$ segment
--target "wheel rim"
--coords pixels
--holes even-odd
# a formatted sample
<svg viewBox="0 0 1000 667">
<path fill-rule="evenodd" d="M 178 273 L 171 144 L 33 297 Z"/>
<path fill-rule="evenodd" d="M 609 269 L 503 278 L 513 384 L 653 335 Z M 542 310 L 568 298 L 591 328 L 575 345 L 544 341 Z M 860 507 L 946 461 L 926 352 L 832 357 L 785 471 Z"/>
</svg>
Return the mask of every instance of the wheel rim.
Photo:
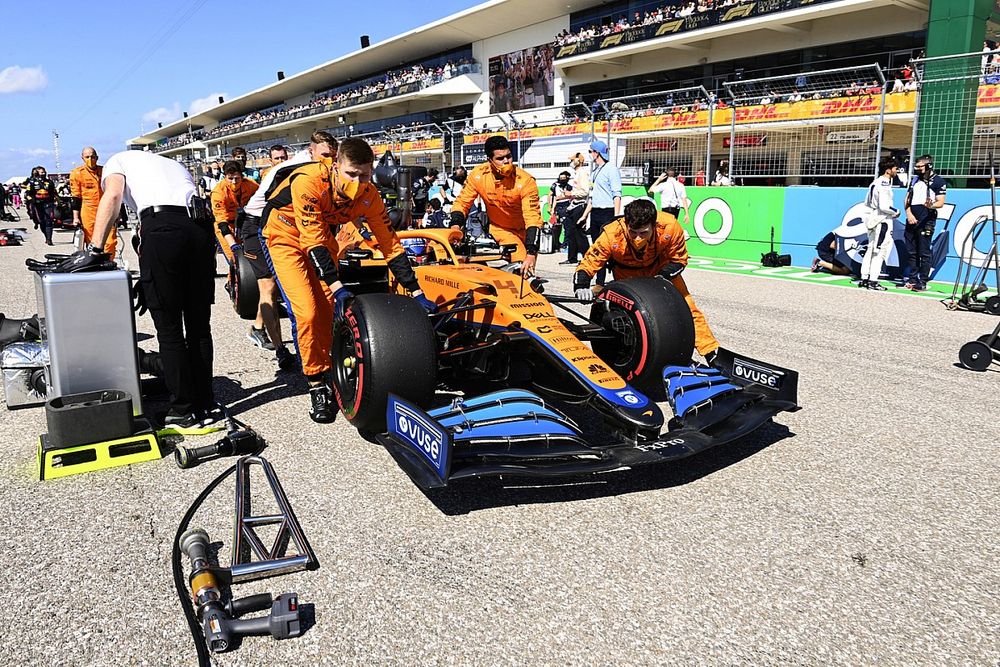
<svg viewBox="0 0 1000 667">
<path fill-rule="evenodd" d="M 611 308 L 607 322 L 607 328 L 615 334 L 616 338 L 613 365 L 619 367 L 627 365 L 634 357 L 636 352 L 637 338 L 635 323 L 628 313 L 619 309 Z"/>
<path fill-rule="evenodd" d="M 338 396 L 341 400 L 341 409 L 345 410 L 354 405 L 358 387 L 357 376 L 357 367 L 358 363 L 355 353 L 356 340 L 352 331 L 344 322 L 337 322 L 338 333 L 335 337 L 333 363 L 335 379 L 338 390 Z"/>
</svg>

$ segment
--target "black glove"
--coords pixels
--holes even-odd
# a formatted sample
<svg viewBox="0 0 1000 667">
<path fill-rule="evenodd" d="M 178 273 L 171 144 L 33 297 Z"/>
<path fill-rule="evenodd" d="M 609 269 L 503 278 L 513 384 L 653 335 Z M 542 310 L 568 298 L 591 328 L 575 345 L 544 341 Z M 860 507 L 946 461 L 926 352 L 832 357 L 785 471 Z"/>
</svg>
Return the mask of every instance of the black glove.
<svg viewBox="0 0 1000 667">
<path fill-rule="evenodd" d="M 101 270 L 105 270 L 110 259 L 108 254 L 103 252 L 97 252 L 96 249 L 88 249 L 75 252 L 57 266 L 52 272 L 67 273 L 74 273 Z"/>
<path fill-rule="evenodd" d="M 329 285 L 335 282 L 339 279 L 337 267 L 327 247 L 321 245 L 311 248 L 307 253 L 311 263 L 317 274 L 317 277 L 325 282 Z"/>
<path fill-rule="evenodd" d="M 659 272 L 658 276 L 664 279 L 669 280 L 679 276 L 683 271 L 685 267 L 684 265 L 677 262 L 670 262 Z"/>
<path fill-rule="evenodd" d="M 577 293 L 577 298 L 580 298 L 580 294 L 581 290 L 585 290 L 591 293 L 590 289 L 591 277 L 585 271 L 579 270 L 575 272 L 573 283 L 574 292 Z M 590 299 L 593 298 L 592 292 Z"/>
<path fill-rule="evenodd" d="M 539 251 L 540 241 L 540 227 L 527 227 L 525 234 L 525 246 L 527 254 L 533 255 L 537 255 Z"/>
<path fill-rule="evenodd" d="M 133 292 L 133 309 L 139 317 L 147 312 L 147 305 L 144 290 L 140 283 L 137 283 L 132 286 Z"/>
<path fill-rule="evenodd" d="M 456 210 L 452 210 L 450 214 L 450 222 L 451 226 L 457 226 L 463 229 L 466 221 L 466 215 L 460 211 Z"/>
</svg>

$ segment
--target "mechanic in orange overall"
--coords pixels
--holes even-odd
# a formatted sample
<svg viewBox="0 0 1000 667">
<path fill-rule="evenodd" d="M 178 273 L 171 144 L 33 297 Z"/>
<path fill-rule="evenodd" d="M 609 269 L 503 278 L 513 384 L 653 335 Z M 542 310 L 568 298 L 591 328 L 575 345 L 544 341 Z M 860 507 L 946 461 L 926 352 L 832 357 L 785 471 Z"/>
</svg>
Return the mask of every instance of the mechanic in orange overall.
<svg viewBox="0 0 1000 667">
<path fill-rule="evenodd" d="M 511 257 L 511 261 L 522 261 L 522 272 L 525 277 L 533 276 L 538 253 L 542 221 L 538 187 L 534 178 L 526 171 L 515 166 L 509 141 L 504 136 L 490 136 L 485 143 L 487 162 L 476 167 L 471 171 L 451 211 L 451 227 L 462 229 L 468 214 L 477 196 L 484 201 L 489 222 L 489 234 L 501 245 L 513 244 L 518 247 Z"/>
<path fill-rule="evenodd" d="M 673 215 L 658 211 L 652 199 L 645 197 L 625 205 L 624 216 L 610 222 L 584 256 L 574 275 L 574 288 L 577 299 L 590 302 L 595 296 L 590 287 L 592 277 L 609 263 L 615 280 L 639 277 L 660 277 L 670 281 L 685 299 L 693 317 L 695 332 L 695 348 L 711 364 L 720 345 L 712 333 L 705 317 L 693 300 L 681 275 L 688 261 L 684 230 Z"/>
<path fill-rule="evenodd" d="M 102 194 L 101 181 L 103 168 L 97 164 L 98 154 L 94 148 L 89 146 L 84 148 L 81 154 L 83 165 L 72 170 L 69 177 L 74 225 L 82 226 L 84 248 L 93 242 L 92 240 L 98 205 Z M 114 259 L 117 246 L 117 227 L 113 225 L 103 251 Z"/>
<path fill-rule="evenodd" d="M 348 300 L 353 296 L 341 283 L 337 267 L 338 247 L 335 237 L 337 225 L 365 219 L 375 235 L 397 280 L 429 312 L 436 306 L 424 296 L 402 247 L 388 225 L 388 214 L 377 189 L 371 182 L 375 154 L 363 139 L 349 137 L 339 145 L 335 167 L 331 157 L 297 166 L 274 189 L 262 214 L 266 251 L 280 290 L 290 313 L 294 335 L 305 375 L 310 386 L 310 417 L 316 422 L 327 423 L 335 419 L 336 409 L 327 375 L 332 367 L 333 321 L 342 317 Z"/>
<path fill-rule="evenodd" d="M 237 160 L 226 161 L 223 167 L 223 177 L 211 192 L 212 211 L 215 221 L 215 234 L 229 264 L 233 264 L 235 250 L 242 249 L 232 230 L 239 230 L 242 223 L 242 210 L 259 187 L 257 183 L 243 176 L 243 166 Z"/>
</svg>

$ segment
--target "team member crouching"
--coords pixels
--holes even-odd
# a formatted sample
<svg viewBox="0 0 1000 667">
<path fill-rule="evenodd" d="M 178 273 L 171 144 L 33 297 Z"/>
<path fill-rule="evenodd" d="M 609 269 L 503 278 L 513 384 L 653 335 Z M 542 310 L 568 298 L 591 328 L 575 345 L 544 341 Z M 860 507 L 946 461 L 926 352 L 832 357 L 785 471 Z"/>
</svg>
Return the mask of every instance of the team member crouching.
<svg viewBox="0 0 1000 667">
<path fill-rule="evenodd" d="M 610 262 L 613 275 L 616 280 L 638 277 L 660 277 L 670 281 L 685 299 L 694 320 L 696 349 L 711 363 L 720 345 L 712 333 L 706 319 L 693 300 L 681 275 L 688 261 L 684 232 L 674 216 L 657 210 L 653 200 L 642 197 L 625 206 L 624 216 L 609 223 L 584 256 L 574 275 L 574 289 L 577 298 L 588 301 L 593 300 L 593 292 L 590 287 L 592 277 Z"/>
<path fill-rule="evenodd" d="M 489 233 L 501 246 L 512 244 L 518 247 L 511 256 L 511 261 L 522 261 L 522 271 L 525 277 L 533 275 L 539 249 L 540 233 L 543 225 L 537 183 L 528 172 L 515 166 L 509 141 L 504 136 L 490 136 L 484 144 L 487 162 L 478 166 L 471 171 L 451 211 L 451 227 L 463 229 L 468 214 L 476 198 L 480 197 L 485 204 L 487 216 L 490 222 Z"/>
<path fill-rule="evenodd" d="M 868 247 L 862 263 L 860 287 L 878 291 L 887 289 L 879 281 L 882 268 L 893 247 L 892 227 L 894 218 L 898 217 L 899 212 L 893 205 L 892 183 L 898 171 L 898 164 L 894 158 L 888 157 L 882 159 L 879 166 L 881 174 L 869 187 L 865 205 L 870 209 L 864 220 L 868 233 Z"/>
<path fill-rule="evenodd" d="M 350 137 L 340 145 L 335 167 L 331 158 L 302 165 L 291 171 L 270 195 L 263 215 L 266 250 L 280 290 L 289 308 L 303 371 L 310 385 L 310 416 L 315 422 L 328 423 L 334 419 L 336 411 L 327 377 L 332 366 L 333 321 L 342 317 L 346 301 L 353 296 L 340 282 L 337 268 L 338 246 L 333 233 L 337 226 L 364 218 L 374 233 L 396 279 L 430 312 L 436 308 L 423 294 L 401 246 L 389 227 L 387 211 L 375 186 L 370 183 L 375 155 L 365 140 Z"/>
</svg>

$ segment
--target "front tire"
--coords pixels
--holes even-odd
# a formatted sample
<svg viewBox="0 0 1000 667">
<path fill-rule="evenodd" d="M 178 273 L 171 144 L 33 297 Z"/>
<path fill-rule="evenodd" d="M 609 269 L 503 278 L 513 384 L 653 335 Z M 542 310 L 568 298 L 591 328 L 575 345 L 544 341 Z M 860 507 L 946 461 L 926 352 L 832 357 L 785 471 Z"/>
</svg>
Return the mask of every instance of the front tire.
<svg viewBox="0 0 1000 667">
<path fill-rule="evenodd" d="M 658 278 L 632 278 L 608 283 L 592 307 L 591 320 L 613 334 L 613 340 L 593 340 L 594 352 L 628 382 L 640 390 L 657 396 L 663 392 L 662 368 L 667 365 L 684 365 L 690 363 L 695 341 L 693 318 L 685 299 L 669 281 Z"/>
<path fill-rule="evenodd" d="M 437 383 L 437 361 L 435 335 L 429 318 L 423 308 L 411 298 L 394 294 L 364 294 L 357 297 L 347 309 L 342 320 L 335 323 L 333 350 L 333 381 L 337 402 L 344 416 L 359 430 L 380 432 L 385 430 L 388 395 L 391 393 L 423 407 L 432 399 Z"/>
</svg>

